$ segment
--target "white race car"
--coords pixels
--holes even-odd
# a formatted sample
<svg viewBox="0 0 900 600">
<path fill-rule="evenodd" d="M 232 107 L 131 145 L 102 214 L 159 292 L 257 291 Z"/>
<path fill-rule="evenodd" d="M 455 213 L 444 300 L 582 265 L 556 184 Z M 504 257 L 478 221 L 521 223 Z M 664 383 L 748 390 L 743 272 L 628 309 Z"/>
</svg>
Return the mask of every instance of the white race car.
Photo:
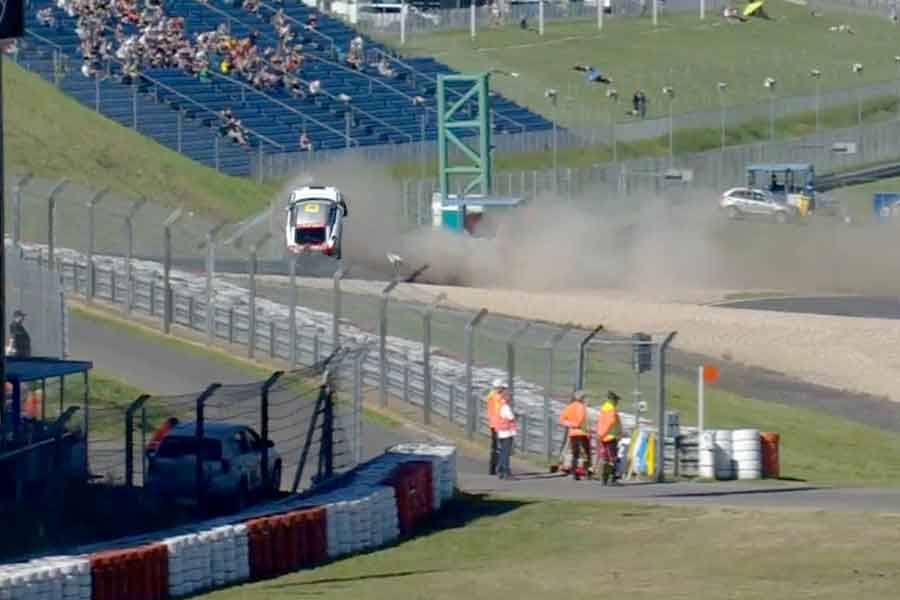
<svg viewBox="0 0 900 600">
<path fill-rule="evenodd" d="M 293 191 L 288 204 L 285 231 L 287 249 L 293 253 L 318 252 L 341 260 L 342 227 L 343 220 L 349 213 L 346 202 L 341 192 L 334 187 L 311 185 Z"/>
</svg>

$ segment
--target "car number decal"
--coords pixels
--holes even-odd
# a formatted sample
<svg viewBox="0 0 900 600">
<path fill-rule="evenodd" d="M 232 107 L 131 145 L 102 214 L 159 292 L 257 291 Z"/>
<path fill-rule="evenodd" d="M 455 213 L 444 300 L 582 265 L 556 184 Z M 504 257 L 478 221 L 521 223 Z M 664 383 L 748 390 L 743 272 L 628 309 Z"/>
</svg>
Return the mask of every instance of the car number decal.
<svg viewBox="0 0 900 600">
<path fill-rule="evenodd" d="M 304 211 L 310 213 L 317 213 L 321 210 L 318 204 L 308 204 L 304 206 Z"/>
</svg>

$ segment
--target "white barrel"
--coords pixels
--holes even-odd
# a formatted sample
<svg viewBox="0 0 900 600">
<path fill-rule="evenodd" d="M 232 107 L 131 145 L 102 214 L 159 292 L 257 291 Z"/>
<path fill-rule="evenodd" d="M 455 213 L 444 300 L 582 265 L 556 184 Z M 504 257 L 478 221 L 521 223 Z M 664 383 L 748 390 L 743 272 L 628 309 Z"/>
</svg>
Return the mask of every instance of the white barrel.
<svg viewBox="0 0 900 600">
<path fill-rule="evenodd" d="M 704 431 L 699 440 L 698 469 L 698 476 L 702 478 L 711 479 L 715 478 L 715 431 Z"/>
<path fill-rule="evenodd" d="M 745 480 L 760 479 L 762 467 L 761 446 L 761 440 L 758 429 L 742 429 L 733 431 L 733 455 L 738 479 Z"/>
<path fill-rule="evenodd" d="M 716 430 L 714 434 L 714 470 L 715 478 L 721 480 L 729 480 L 735 478 L 735 469 L 732 460 L 732 451 L 733 447 L 732 434 L 731 430 Z"/>
</svg>

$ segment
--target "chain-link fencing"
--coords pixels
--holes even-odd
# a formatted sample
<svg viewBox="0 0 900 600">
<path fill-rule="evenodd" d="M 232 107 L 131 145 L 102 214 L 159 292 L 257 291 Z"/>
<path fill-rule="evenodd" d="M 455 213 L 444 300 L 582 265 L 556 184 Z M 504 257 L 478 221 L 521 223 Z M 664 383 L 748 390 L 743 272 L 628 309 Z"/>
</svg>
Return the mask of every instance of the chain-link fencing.
<svg viewBox="0 0 900 600">
<path fill-rule="evenodd" d="M 5 315 L 7 326 L 12 323 L 15 311 L 22 311 L 26 315 L 22 324 L 29 336 L 31 356 L 60 358 L 66 356 L 68 345 L 68 321 L 64 293 L 58 276 L 36 263 L 23 261 L 17 254 L 6 252 L 6 294 Z M 8 341 L 15 341 L 10 337 Z"/>
</svg>

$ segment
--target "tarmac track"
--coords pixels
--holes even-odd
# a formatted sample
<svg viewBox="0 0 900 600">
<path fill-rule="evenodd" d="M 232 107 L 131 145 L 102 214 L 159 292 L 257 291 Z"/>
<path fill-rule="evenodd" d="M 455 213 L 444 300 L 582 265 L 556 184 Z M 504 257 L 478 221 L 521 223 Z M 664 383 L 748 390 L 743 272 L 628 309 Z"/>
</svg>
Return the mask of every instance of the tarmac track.
<svg viewBox="0 0 900 600">
<path fill-rule="evenodd" d="M 718 307 L 809 314 L 887 319 L 900 319 L 900 297 L 832 296 L 823 296 L 821 297 L 781 297 L 753 299 L 717 304 Z"/>
<path fill-rule="evenodd" d="M 458 464 L 462 489 L 473 493 L 496 493 L 526 497 L 583 500 L 632 501 L 683 505 L 710 505 L 891 512 L 900 511 L 900 489 L 867 488 L 863 489 L 816 489 L 806 485 L 782 482 L 679 483 L 659 485 L 629 484 L 619 488 L 606 488 L 593 481 L 576 482 L 544 473 L 535 473 L 520 465 L 518 480 L 501 481 L 486 474 L 486 462 L 479 457 L 459 456 Z M 198 391 L 214 380 L 224 383 L 241 383 L 252 379 L 229 364 L 222 363 L 200 352 L 158 342 L 151 336 L 135 336 L 127 329 L 108 323 L 71 315 L 71 339 L 72 357 L 93 360 L 96 367 L 115 373 L 135 386 L 161 394 L 176 394 Z M 366 422 L 363 426 L 363 458 L 377 455 L 387 446 L 403 441 L 428 439 L 428 435 L 411 427 L 389 428 Z"/>
</svg>

